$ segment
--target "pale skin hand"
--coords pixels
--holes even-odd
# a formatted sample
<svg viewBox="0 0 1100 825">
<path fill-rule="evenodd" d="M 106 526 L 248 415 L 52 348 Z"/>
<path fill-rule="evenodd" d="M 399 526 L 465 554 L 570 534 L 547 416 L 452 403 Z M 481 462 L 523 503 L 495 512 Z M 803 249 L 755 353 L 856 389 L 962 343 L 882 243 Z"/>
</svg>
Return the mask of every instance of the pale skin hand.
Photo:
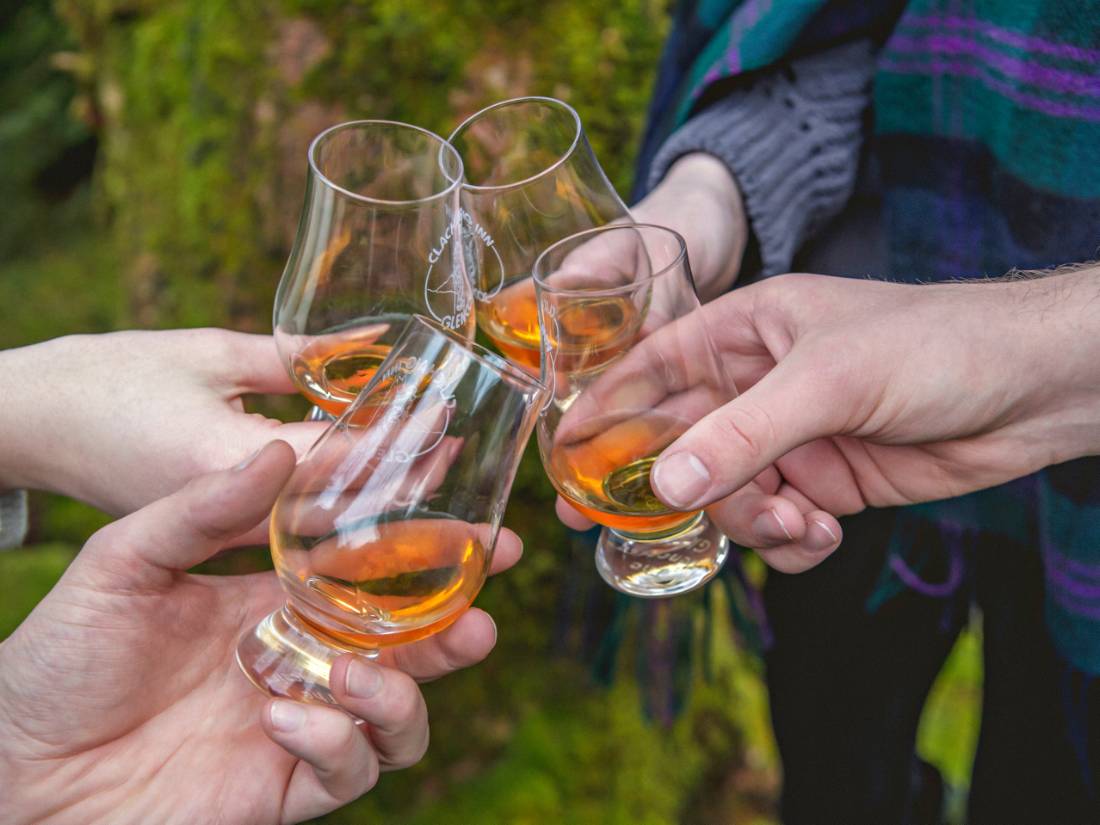
<svg viewBox="0 0 1100 825">
<path fill-rule="evenodd" d="M 739 272 L 748 237 L 748 225 L 740 191 L 725 165 L 710 154 L 694 153 L 678 158 L 656 189 L 630 209 L 634 223 L 663 226 L 674 230 L 684 238 L 694 282 L 700 298 L 704 302 L 725 292 L 734 283 Z M 635 282 L 641 272 L 648 272 L 648 262 L 643 262 L 645 252 L 640 236 L 613 233 L 609 235 L 595 234 L 592 240 L 578 247 L 560 263 L 558 271 L 540 275 L 559 288 L 612 288 Z M 534 285 L 529 279 L 508 288 L 529 292 L 533 301 Z"/>
<path fill-rule="evenodd" d="M 684 508 L 706 504 L 713 520 L 738 543 L 759 549 L 772 566 L 792 573 L 815 565 L 839 545 L 840 529 L 835 517 L 873 506 L 893 506 L 951 497 L 1003 483 L 1049 465 L 1100 450 L 1100 369 L 1096 351 L 1100 321 L 1100 270 L 1088 270 L 1027 281 L 917 286 L 802 275 L 783 276 L 730 294 L 706 307 L 712 334 L 743 395 L 709 415 L 664 451 L 652 474 L 655 491 L 669 505 Z"/>
<path fill-rule="evenodd" d="M 358 727 L 340 710 L 265 698 L 240 673 L 233 656 L 239 634 L 285 601 L 273 573 L 234 577 L 199 576 L 184 572 L 263 519 L 294 466 L 294 453 L 285 443 L 274 442 L 243 468 L 199 477 L 182 489 L 95 534 L 52 591 L 0 649 L 0 822 L 20 823 L 290 823 L 322 815 L 369 791 L 382 771 L 410 766 L 422 756 L 428 743 L 427 711 L 415 680 L 429 680 L 484 659 L 495 642 L 496 630 L 488 615 L 474 608 L 437 636 L 384 653 L 378 665 L 350 655 L 337 660 L 331 678 L 337 700 L 366 724 Z M 494 573 L 513 565 L 522 551 L 518 537 L 504 530 L 493 558 Z"/>
<path fill-rule="evenodd" d="M 727 291 L 733 284 L 739 272 L 748 236 L 748 224 L 741 195 L 734 179 L 724 164 L 712 155 L 701 153 L 692 153 L 677 160 L 670 168 L 660 184 L 630 211 L 637 222 L 666 226 L 680 233 L 686 241 L 689 259 L 700 298 L 705 302 Z"/>
<path fill-rule="evenodd" d="M 951 497 L 1003 483 L 1049 465 L 1100 451 L 1100 364 L 1095 342 L 1100 340 L 1100 271 L 1094 269 L 1029 281 L 914 286 L 807 275 L 785 275 L 729 294 L 703 308 L 720 356 L 743 394 L 703 419 L 662 453 L 651 478 L 655 491 L 669 505 L 683 510 L 705 505 L 712 519 L 737 543 L 758 549 L 771 566 L 786 572 L 802 571 L 820 562 L 841 543 L 838 517 L 872 506 L 894 506 Z M 573 527 L 588 524 L 561 501 L 558 514 Z M 659 333 L 635 355 L 660 350 Z"/>
<path fill-rule="evenodd" d="M 274 438 L 285 440 L 301 455 L 323 431 L 323 424 L 300 422 L 287 424 L 243 411 L 242 396 L 247 393 L 292 393 L 296 391 L 270 337 L 213 329 L 154 332 L 132 331 L 98 335 L 70 336 L 0 353 L 0 368 L 10 389 L 0 410 L 0 488 L 29 488 L 53 491 L 81 499 L 114 515 L 128 513 L 177 489 L 195 475 L 235 465 Z"/>
</svg>

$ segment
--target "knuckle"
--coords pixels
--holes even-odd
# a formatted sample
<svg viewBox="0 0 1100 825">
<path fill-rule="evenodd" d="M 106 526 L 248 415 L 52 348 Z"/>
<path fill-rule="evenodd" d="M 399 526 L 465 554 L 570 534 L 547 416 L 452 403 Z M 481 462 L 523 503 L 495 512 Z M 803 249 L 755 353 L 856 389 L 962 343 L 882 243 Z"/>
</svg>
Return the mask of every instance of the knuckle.
<svg viewBox="0 0 1100 825">
<path fill-rule="evenodd" d="M 280 420 L 269 417 L 261 413 L 256 412 L 252 413 L 248 413 L 249 418 L 266 433 L 269 433 L 277 430 L 284 424 Z"/>
<path fill-rule="evenodd" d="M 430 744 L 430 734 L 429 727 L 425 725 L 416 740 L 412 743 L 400 754 L 392 756 L 386 760 L 386 770 L 404 770 L 417 764 L 423 759 L 427 752 Z"/>
<path fill-rule="evenodd" d="M 421 717 L 423 698 L 415 682 L 405 674 L 401 674 L 401 680 L 393 691 L 389 707 L 390 724 L 399 728 L 407 728 L 417 723 Z"/>
<path fill-rule="evenodd" d="M 427 752 L 430 744 L 430 727 L 425 724 L 422 735 L 417 745 L 413 750 L 410 757 L 409 766 L 419 763 L 423 759 Z"/>
<path fill-rule="evenodd" d="M 355 752 L 356 749 L 362 745 L 362 734 L 350 718 L 345 717 L 342 721 L 339 731 L 333 740 L 333 751 L 339 759 Z"/>
<path fill-rule="evenodd" d="M 214 511 L 218 502 L 213 502 L 208 494 L 209 481 L 207 477 L 201 476 L 191 480 L 184 488 L 185 502 L 183 510 L 184 521 L 201 537 L 212 542 L 220 542 L 233 537 L 235 531 L 225 517 L 218 517 Z"/>
<path fill-rule="evenodd" d="M 451 673 L 469 666 L 477 661 L 481 660 L 485 656 L 478 656 L 472 662 L 470 654 L 455 649 L 453 640 L 450 634 L 441 636 L 438 651 L 439 660 L 438 664 L 440 673 Z M 484 655 L 488 655 L 488 650 Z"/>
<path fill-rule="evenodd" d="M 730 407 L 716 419 L 717 431 L 714 435 L 720 440 L 715 443 L 731 443 L 734 448 L 747 454 L 748 458 L 755 460 L 761 458 L 765 451 L 765 445 L 775 442 L 777 429 L 770 413 L 758 405 L 750 402 L 737 404 Z"/>
</svg>

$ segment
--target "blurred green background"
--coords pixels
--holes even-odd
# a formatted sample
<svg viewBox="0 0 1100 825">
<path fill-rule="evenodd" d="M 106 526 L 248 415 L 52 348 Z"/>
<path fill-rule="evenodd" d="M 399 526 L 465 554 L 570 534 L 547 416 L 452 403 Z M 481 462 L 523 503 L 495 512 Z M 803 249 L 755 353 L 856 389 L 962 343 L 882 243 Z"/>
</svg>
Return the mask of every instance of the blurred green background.
<svg viewBox="0 0 1100 825">
<path fill-rule="evenodd" d="M 0 14 L 0 346 L 9 348 L 72 332 L 205 325 L 268 332 L 272 298 L 302 203 L 308 140 L 325 126 L 354 116 L 404 119 L 445 134 L 463 117 L 495 100 L 533 92 L 565 98 L 579 110 L 598 156 L 621 193 L 629 190 L 632 160 L 669 14 L 665 3 L 648 0 L 595 4 L 579 0 L 362 0 L 192 0 L 8 0 Z M 487 586 L 478 603 L 493 613 L 500 629 L 499 647 L 484 665 L 426 687 L 433 723 L 433 744 L 425 762 L 410 771 L 388 775 L 367 798 L 323 820 L 330 823 L 653 823 L 775 823 L 779 775 L 759 663 L 738 642 L 726 618 L 730 591 L 719 586 L 660 606 L 619 601 L 598 581 L 585 543 L 567 534 L 552 515 L 553 496 L 534 455 L 527 455 L 506 518 L 525 540 L 527 552 L 519 568 Z M 27 548 L 0 555 L 0 639 L 7 635 L 50 587 L 83 542 L 107 518 L 77 502 L 36 494 Z M 920 751 L 946 773 L 955 819 L 960 815 L 976 732 L 976 708 L 981 678 L 976 635 L 966 634 L 944 670 L 922 721 Z M 259 401 L 268 414 L 301 415 L 303 405 Z M 235 558 L 226 573 L 265 563 L 262 553 Z"/>
</svg>

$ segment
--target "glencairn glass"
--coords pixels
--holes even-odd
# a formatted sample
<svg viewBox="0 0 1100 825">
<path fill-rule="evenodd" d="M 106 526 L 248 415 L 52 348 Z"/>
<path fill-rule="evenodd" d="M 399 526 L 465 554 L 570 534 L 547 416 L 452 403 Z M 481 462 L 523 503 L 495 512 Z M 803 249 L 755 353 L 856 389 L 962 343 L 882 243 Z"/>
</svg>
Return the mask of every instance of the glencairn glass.
<svg viewBox="0 0 1100 825">
<path fill-rule="evenodd" d="M 628 211 L 596 159 L 576 111 L 566 103 L 549 97 L 522 97 L 493 104 L 469 117 L 447 138 L 462 156 L 466 178 L 463 201 L 465 225 L 477 254 L 477 267 L 471 267 L 478 326 L 505 356 L 534 373 L 538 372 L 540 355 L 538 317 L 531 268 L 538 254 L 550 244 L 581 230 L 631 219 Z"/>
<path fill-rule="evenodd" d="M 638 597 L 670 596 L 696 589 L 720 571 L 730 544 L 701 511 L 681 512 L 667 506 L 653 493 L 649 473 L 659 454 L 702 417 L 732 399 L 737 392 L 721 366 L 693 282 L 684 241 L 678 233 L 654 224 L 596 227 L 553 244 L 538 257 L 533 270 L 542 334 L 542 379 L 550 391 L 536 430 L 542 461 L 554 488 L 578 511 L 603 526 L 596 550 L 597 571 L 613 588 Z"/>
<path fill-rule="evenodd" d="M 423 314 L 471 339 L 475 330 L 468 266 L 475 260 L 463 249 L 464 232 L 460 206 L 464 168 L 457 151 L 439 136 L 409 124 L 365 119 L 333 126 L 314 138 L 308 152 L 309 171 L 305 201 L 295 242 L 277 291 L 273 322 L 277 347 L 298 389 L 317 407 L 334 417 L 340 414 L 368 382 L 413 313 Z"/>
<path fill-rule="evenodd" d="M 544 398 L 543 386 L 528 374 L 431 319 L 415 315 L 359 395 L 302 459 L 277 499 L 269 521 L 272 561 L 288 601 L 241 638 L 236 656 L 246 675 L 266 693 L 332 704 L 328 675 L 334 658 L 349 651 L 372 657 L 384 648 L 421 639 L 448 627 L 467 609 L 484 583 L 516 469 Z"/>
</svg>

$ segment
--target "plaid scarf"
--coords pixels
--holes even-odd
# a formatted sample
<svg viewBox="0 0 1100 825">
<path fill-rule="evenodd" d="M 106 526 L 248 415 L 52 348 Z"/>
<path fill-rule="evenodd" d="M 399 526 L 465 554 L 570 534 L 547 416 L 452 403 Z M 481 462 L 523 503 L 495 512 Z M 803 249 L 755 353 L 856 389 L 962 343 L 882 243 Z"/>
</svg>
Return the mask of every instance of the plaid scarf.
<svg viewBox="0 0 1100 825">
<path fill-rule="evenodd" d="M 681 3 L 662 61 L 639 161 L 644 173 L 663 140 L 679 125 L 735 83 L 751 82 L 752 73 L 843 42 L 869 38 L 879 46 L 873 97 L 874 127 L 866 151 L 878 173 L 873 184 L 883 204 L 883 227 L 888 249 L 888 272 L 876 273 L 893 280 L 918 281 L 996 276 L 1012 268 L 1042 268 L 1094 259 L 1100 250 L 1100 0 L 703 0 Z M 1054 468 L 995 490 L 898 511 L 889 564 L 869 605 L 873 610 L 907 586 L 947 599 L 963 582 L 974 545 L 981 538 L 1002 541 L 1008 553 L 1015 546 L 1040 548 L 1046 572 L 1046 617 L 1054 643 L 1068 663 L 1087 674 L 1100 675 L 1100 459 L 1085 459 Z M 936 558 L 949 560 L 946 577 L 940 583 L 926 583 L 920 575 Z M 931 525 L 941 536 L 937 547 L 911 540 Z"/>
</svg>

